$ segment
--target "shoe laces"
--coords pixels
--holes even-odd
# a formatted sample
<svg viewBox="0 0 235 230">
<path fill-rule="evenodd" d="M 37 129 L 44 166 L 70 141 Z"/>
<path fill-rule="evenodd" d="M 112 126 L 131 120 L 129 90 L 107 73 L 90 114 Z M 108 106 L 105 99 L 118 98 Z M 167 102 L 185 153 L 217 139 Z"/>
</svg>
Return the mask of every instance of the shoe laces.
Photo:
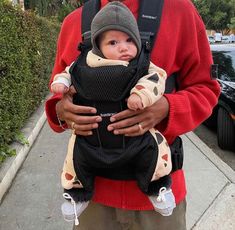
<svg viewBox="0 0 235 230">
<path fill-rule="evenodd" d="M 74 209 L 75 219 L 75 224 L 76 226 L 80 224 L 79 223 L 77 212 L 76 203 L 72 197 L 67 193 L 63 193 L 63 197 L 66 199 L 69 199 L 70 200 L 72 204 Z"/>
<path fill-rule="evenodd" d="M 159 191 L 159 193 L 157 199 L 158 202 L 165 202 L 166 201 L 165 194 L 167 190 L 166 187 L 161 187 Z"/>
</svg>

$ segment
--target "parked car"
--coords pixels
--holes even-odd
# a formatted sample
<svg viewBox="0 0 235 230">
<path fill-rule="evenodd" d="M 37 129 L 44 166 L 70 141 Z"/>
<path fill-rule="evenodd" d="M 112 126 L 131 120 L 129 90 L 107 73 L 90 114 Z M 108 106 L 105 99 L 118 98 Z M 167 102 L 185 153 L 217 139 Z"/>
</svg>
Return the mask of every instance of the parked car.
<svg viewBox="0 0 235 230">
<path fill-rule="evenodd" d="M 218 70 L 218 81 L 221 86 L 221 94 L 217 106 L 215 107 L 211 116 L 208 120 L 204 121 L 206 125 L 213 126 L 213 125 L 217 127 L 217 138 L 219 147 L 222 149 L 235 151 L 235 45 L 227 45 L 215 45 L 211 46 L 211 49 L 213 57 L 214 63 L 217 64 Z"/>
<path fill-rule="evenodd" d="M 235 35 L 234 34 L 230 34 L 230 39 L 233 44 L 235 41 Z"/>
<path fill-rule="evenodd" d="M 223 37 L 222 35 L 222 39 L 221 42 L 224 43 L 232 43 L 231 37 L 228 35 L 224 35 Z"/>
<path fill-rule="evenodd" d="M 210 35 L 208 36 L 208 40 L 210 44 L 214 44 L 215 42 L 214 36 Z"/>
</svg>

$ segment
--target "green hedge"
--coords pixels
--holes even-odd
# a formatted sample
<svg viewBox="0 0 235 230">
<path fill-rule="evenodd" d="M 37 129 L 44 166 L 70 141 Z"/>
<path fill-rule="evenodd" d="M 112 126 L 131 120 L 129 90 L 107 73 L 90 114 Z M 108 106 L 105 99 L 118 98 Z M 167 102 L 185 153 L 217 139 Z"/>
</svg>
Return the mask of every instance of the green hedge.
<svg viewBox="0 0 235 230">
<path fill-rule="evenodd" d="M 8 3 L 4 3 L 4 1 L 0 0 L 0 162 L 10 153 L 9 144 L 12 143 L 27 119 L 43 100 L 48 92 L 48 85 L 50 74 L 52 69 L 55 56 L 56 42 L 59 30 L 59 25 L 48 21 L 44 18 L 40 18 L 31 12 L 24 12 Z"/>
</svg>

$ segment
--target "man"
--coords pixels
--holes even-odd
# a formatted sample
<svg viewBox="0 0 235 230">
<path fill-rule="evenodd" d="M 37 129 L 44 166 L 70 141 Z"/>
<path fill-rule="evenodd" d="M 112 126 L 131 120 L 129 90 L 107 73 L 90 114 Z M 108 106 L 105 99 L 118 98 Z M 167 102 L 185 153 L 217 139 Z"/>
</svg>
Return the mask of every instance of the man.
<svg viewBox="0 0 235 230">
<path fill-rule="evenodd" d="M 136 136 L 141 135 L 151 128 L 155 127 L 163 133 L 169 144 L 173 143 L 176 137 L 194 129 L 211 114 L 212 109 L 216 104 L 220 90 L 217 82 L 211 78 L 210 71 L 212 59 L 204 25 L 193 5 L 189 0 L 176 1 L 172 0 L 165 0 L 161 20 L 160 28 L 151 55 L 151 61 L 158 66 L 166 70 L 168 77 L 177 72 L 177 91 L 167 94 L 151 106 L 143 110 L 137 111 L 125 110 L 111 117 L 112 124 L 108 126 L 108 130 L 116 135 Z M 135 180 L 114 180 L 102 177 L 96 178 L 93 202 L 80 218 L 80 225 L 77 229 L 149 229 L 186 229 L 185 216 L 185 201 L 186 189 L 183 169 L 172 172 L 172 189 L 178 205 L 170 217 L 164 218 L 152 211 L 153 208 L 147 197 L 138 188 Z M 48 121 L 53 130 L 61 133 L 65 127 L 73 128 L 78 135 L 91 135 L 93 129 L 97 128 L 101 119 L 99 115 L 87 116 L 97 113 L 95 108 L 76 105 L 72 104 L 73 87 L 65 96 L 55 95 L 47 101 L 46 106 Z M 79 53 L 76 48 L 81 39 L 81 17 L 82 7 L 73 12 L 64 20 L 58 42 L 57 55 L 51 81 L 53 80 L 54 75 L 60 72 L 74 60 Z M 124 0 L 123 2 L 137 18 L 140 1 L 136 0 Z M 101 7 L 107 4 L 108 0 L 101 0 Z M 92 219 L 96 220 L 95 227 Z"/>
</svg>

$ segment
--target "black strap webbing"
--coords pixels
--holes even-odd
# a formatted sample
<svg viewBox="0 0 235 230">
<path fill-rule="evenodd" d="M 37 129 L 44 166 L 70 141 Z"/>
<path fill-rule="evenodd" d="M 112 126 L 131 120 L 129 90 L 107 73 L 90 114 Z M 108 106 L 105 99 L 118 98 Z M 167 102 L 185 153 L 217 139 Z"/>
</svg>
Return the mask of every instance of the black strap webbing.
<svg viewBox="0 0 235 230">
<path fill-rule="evenodd" d="M 151 52 L 151 48 L 152 49 L 157 36 L 160 25 L 161 18 L 164 2 L 164 0 L 141 0 L 140 2 L 140 6 L 138 20 L 137 20 L 140 33 L 142 41 Z"/>
<path fill-rule="evenodd" d="M 91 45 L 91 39 L 90 41 L 91 35 L 91 31 L 90 33 L 91 27 L 91 23 L 94 17 L 99 10 L 100 8 L 100 0 L 89 0 L 84 3 L 82 11 L 82 28 L 81 26 L 82 32 L 82 38 L 85 45 Z"/>
</svg>

